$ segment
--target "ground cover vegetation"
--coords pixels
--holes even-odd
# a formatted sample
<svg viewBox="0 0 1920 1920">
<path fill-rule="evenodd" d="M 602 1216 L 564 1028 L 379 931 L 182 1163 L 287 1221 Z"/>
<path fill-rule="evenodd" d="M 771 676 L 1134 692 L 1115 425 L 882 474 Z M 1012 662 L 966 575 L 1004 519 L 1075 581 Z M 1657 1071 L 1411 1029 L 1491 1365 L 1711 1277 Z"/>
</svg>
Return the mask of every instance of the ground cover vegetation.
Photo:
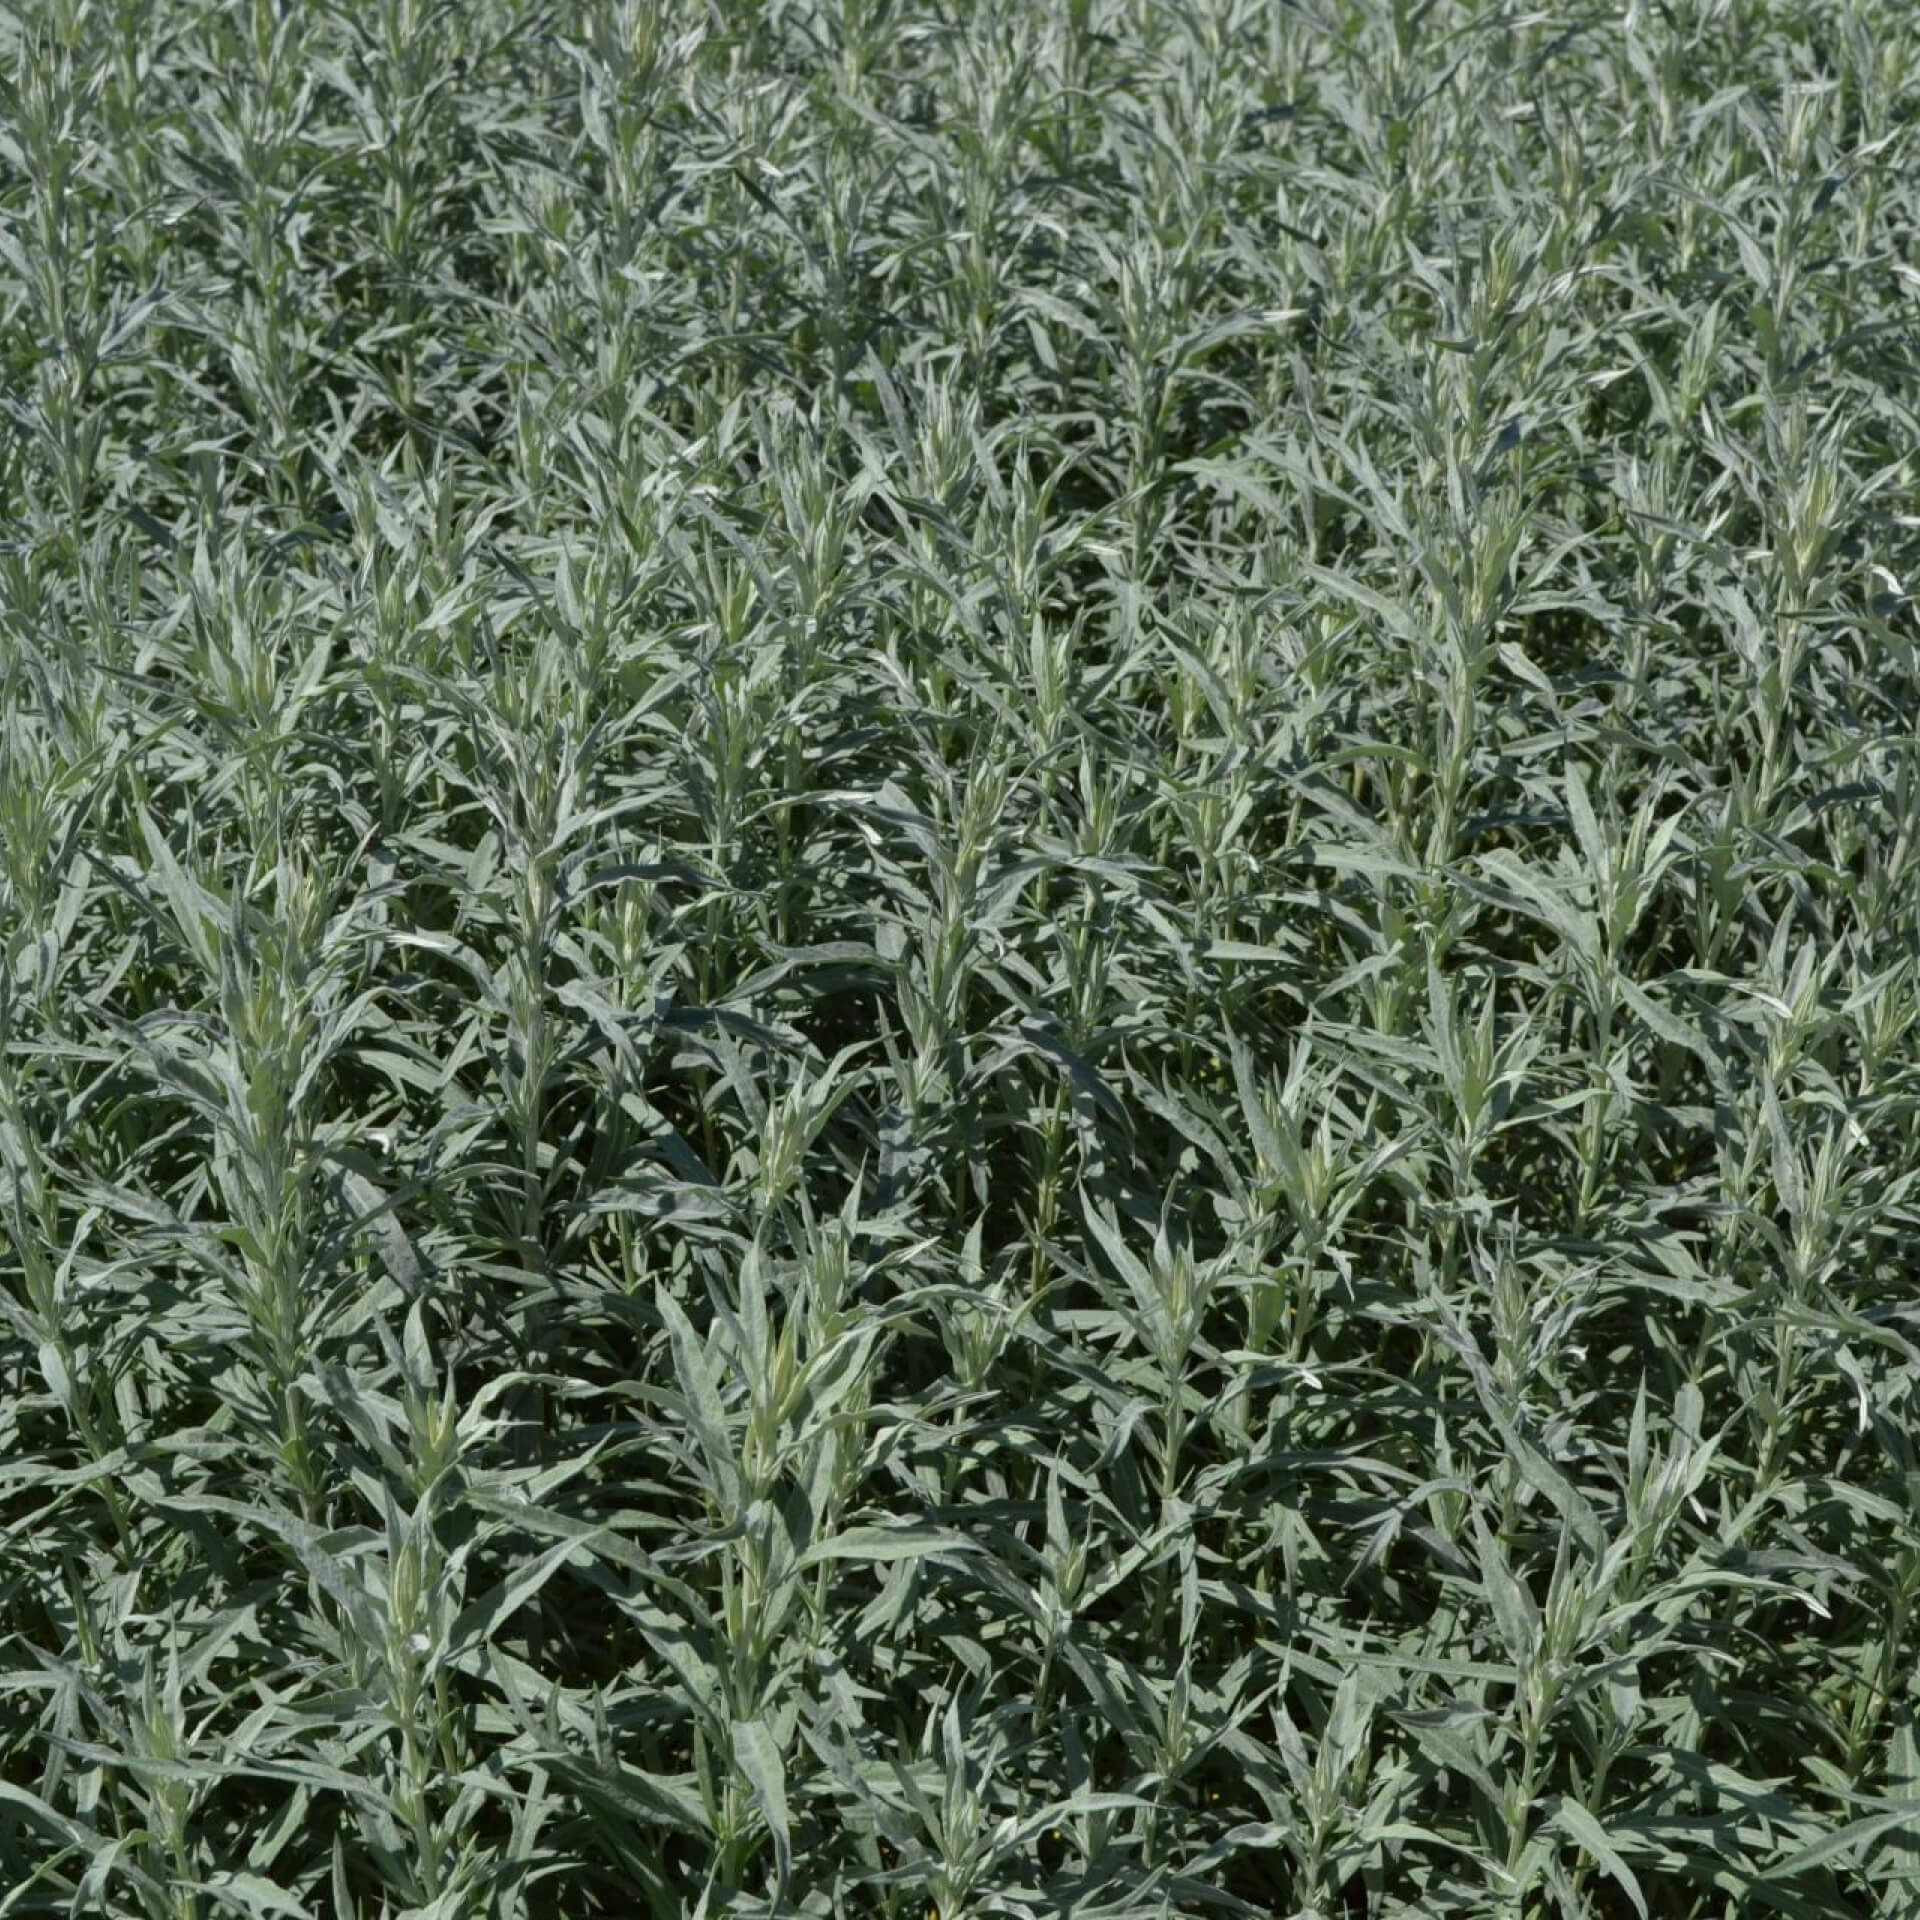
<svg viewBox="0 0 1920 1920">
<path fill-rule="evenodd" d="M 648 5 L 639 0 L 15 0 L 0 46 L 0 1914 L 429 1916 L 1910 1915 L 1920 1909 L 1914 1277 L 1920 1078 L 1916 15 L 1899 1 L 817 0 Z"/>
</svg>

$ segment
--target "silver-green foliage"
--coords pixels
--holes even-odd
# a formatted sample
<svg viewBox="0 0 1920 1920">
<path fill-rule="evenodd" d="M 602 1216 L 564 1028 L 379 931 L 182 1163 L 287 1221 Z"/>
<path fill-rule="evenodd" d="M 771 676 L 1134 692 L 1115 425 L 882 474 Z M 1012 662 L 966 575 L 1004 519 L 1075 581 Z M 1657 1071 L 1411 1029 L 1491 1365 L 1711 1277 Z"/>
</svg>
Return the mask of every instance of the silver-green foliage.
<svg viewBox="0 0 1920 1920">
<path fill-rule="evenodd" d="M 1920 1263 L 1920 665 L 1915 615 L 1920 19 L 1898 0 L 1647 0 L 1590 8 L 1435 0 L 579 0 L 26 0 L 0 33 L 0 1915 L 1013 1915 L 1910 1916 L 1920 1901 L 1920 1471 L 1911 1277 Z"/>
</svg>

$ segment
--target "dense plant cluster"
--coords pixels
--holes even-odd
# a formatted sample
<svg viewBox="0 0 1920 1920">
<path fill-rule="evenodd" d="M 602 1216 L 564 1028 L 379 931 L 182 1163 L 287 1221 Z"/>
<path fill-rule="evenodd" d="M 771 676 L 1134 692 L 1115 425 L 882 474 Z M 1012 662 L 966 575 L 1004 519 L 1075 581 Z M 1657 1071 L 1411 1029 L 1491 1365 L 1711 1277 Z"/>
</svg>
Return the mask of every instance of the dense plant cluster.
<svg viewBox="0 0 1920 1920">
<path fill-rule="evenodd" d="M 1920 1901 L 1920 1460 L 1914 1417 L 1920 1152 L 1920 407 L 1920 17 L 1899 0 L 756 0 L 14 0 L 0 47 L 0 1914 L 419 1916 L 1499 1916 L 1911 1915 Z"/>
</svg>

